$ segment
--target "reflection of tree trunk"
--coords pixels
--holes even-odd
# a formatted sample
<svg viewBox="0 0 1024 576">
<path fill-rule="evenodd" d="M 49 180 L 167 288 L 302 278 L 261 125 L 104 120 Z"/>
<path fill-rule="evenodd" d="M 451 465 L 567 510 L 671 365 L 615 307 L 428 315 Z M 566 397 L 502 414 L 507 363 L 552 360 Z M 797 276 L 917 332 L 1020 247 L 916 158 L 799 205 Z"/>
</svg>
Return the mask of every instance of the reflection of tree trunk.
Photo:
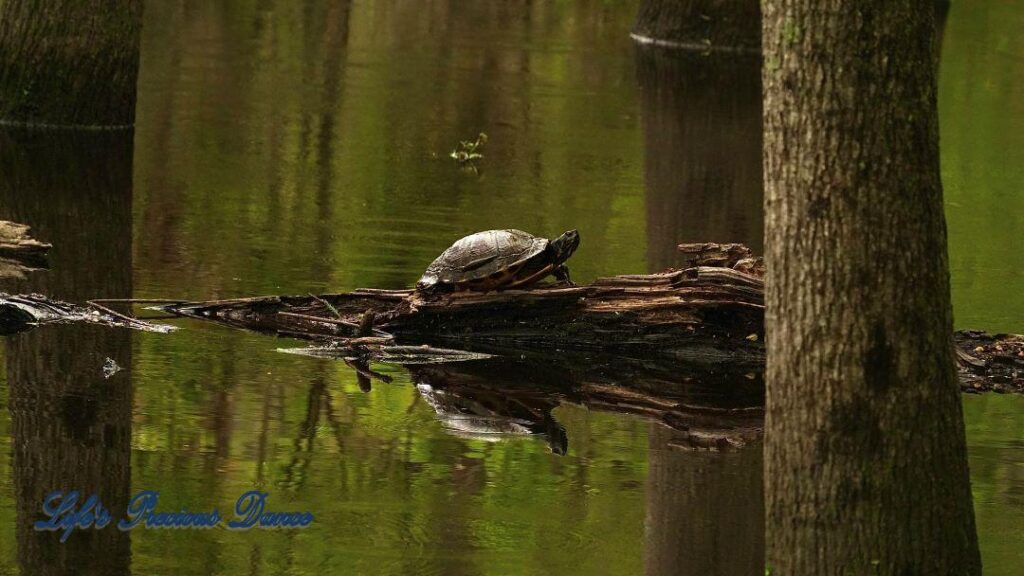
<svg viewBox="0 0 1024 576">
<path fill-rule="evenodd" d="M 327 11 L 318 60 L 322 60 L 322 98 L 319 108 L 319 132 L 316 140 L 319 175 L 316 185 L 315 204 L 317 208 L 316 244 L 322 256 L 313 262 L 312 278 L 328 279 L 332 271 L 330 256 L 332 252 L 331 240 L 334 234 L 333 207 L 334 197 L 331 185 L 334 180 L 334 170 L 337 116 L 342 104 L 342 84 L 349 33 L 349 19 L 352 4 L 347 0 L 341 0 L 328 5 Z"/>
<path fill-rule="evenodd" d="M 142 6 L 141 0 L 61 0 L 42 3 L 28 0 L 4 0 L 0 5 L 0 119 L 11 122 L 68 126 L 111 125 L 131 125 L 134 121 Z"/>
<path fill-rule="evenodd" d="M 645 178 L 649 268 L 654 272 L 680 263 L 676 245 L 681 242 L 742 242 L 761 254 L 763 227 L 761 148 L 761 101 L 760 60 L 754 56 L 724 55 L 704 56 L 690 52 L 638 47 L 637 58 L 645 139 Z"/>
<path fill-rule="evenodd" d="M 717 50 L 760 52 L 761 36 L 760 26 L 761 17 L 759 0 L 641 0 L 632 34 L 635 39 L 642 42 L 693 48 L 704 51 Z"/>
<path fill-rule="evenodd" d="M 13 470 L 17 508 L 18 559 L 25 574 L 128 574 L 130 569 L 130 543 L 128 535 L 109 525 L 105 530 L 78 530 L 62 545 L 56 532 L 34 532 L 31 524 L 42 517 L 41 504 L 45 493 L 59 489 L 98 494 L 108 509 L 124 511 L 129 496 L 132 390 L 128 370 L 104 380 L 101 367 L 108 356 L 127 370 L 131 365 L 131 338 L 128 332 L 86 325 L 44 327 L 8 339 L 7 367 L 13 434 Z M 0 217 L 11 217 L 30 223 L 56 246 L 51 257 L 52 271 L 36 273 L 13 287 L 17 291 L 39 291 L 75 301 L 97 296 L 130 297 L 132 284 L 131 233 L 131 134 L 100 133 L 75 135 L 59 134 L 0 135 Z"/>
<path fill-rule="evenodd" d="M 762 452 L 759 445 L 721 452 L 697 452 L 682 450 L 672 446 L 673 431 L 658 424 L 651 424 L 649 432 L 649 467 L 646 490 L 645 551 L 645 575 L 650 576 L 692 575 L 697 576 L 759 574 L 763 568 L 764 541 L 762 467 Z"/>
<path fill-rule="evenodd" d="M 765 5 L 765 102 L 767 391 L 765 462 L 768 566 L 781 574 L 979 574 L 980 564 L 967 465 L 962 410 L 954 365 L 948 259 L 939 165 L 934 13 L 929 6 L 908 0 L 768 0 Z"/>
</svg>

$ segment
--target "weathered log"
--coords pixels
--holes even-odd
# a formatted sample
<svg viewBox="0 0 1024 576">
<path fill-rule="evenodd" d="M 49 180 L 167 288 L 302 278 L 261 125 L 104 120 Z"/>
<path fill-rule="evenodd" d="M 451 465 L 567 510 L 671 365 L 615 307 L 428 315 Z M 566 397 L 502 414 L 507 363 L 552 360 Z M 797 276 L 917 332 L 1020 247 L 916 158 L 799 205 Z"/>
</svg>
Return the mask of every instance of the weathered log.
<svg viewBox="0 0 1024 576">
<path fill-rule="evenodd" d="M 444 361 L 447 353 L 414 347 L 423 345 L 509 356 L 526 351 L 599 352 L 621 358 L 658 358 L 759 370 L 763 363 L 763 261 L 742 244 L 680 244 L 689 267 L 655 274 L 617 276 L 597 279 L 590 285 L 567 288 L 552 286 L 484 293 L 455 293 L 428 298 L 411 290 L 358 290 L 348 293 L 303 297 L 274 296 L 205 302 L 178 303 L 160 307 L 167 312 L 266 333 L 333 341 L 331 354 L 385 358 L 388 346 L 402 346 L 404 350 L 424 350 L 415 361 Z M 1020 336 L 959 332 L 956 336 L 964 390 L 1024 391 Z M 354 340 L 367 314 L 373 314 L 375 329 L 394 337 L 394 341 L 367 347 L 365 341 Z"/>
<path fill-rule="evenodd" d="M 979 331 L 958 331 L 955 336 L 957 357 L 961 375 L 961 387 L 963 391 L 978 393 L 987 391 L 1024 393 L 1024 336 L 1009 334 L 990 334 Z"/>
<path fill-rule="evenodd" d="M 573 352 L 613 358 L 673 361 L 677 372 L 692 364 L 708 369 L 759 373 L 764 362 L 763 335 L 763 262 L 742 245 L 682 244 L 679 249 L 687 255 L 689 267 L 655 274 L 618 276 L 598 279 L 589 285 L 568 288 L 552 286 L 484 293 L 454 293 L 430 297 L 412 291 L 363 289 L 341 294 L 247 298 L 201 302 L 155 301 L 161 311 L 260 332 L 321 341 L 317 346 L 292 352 L 365 361 L 381 361 L 399 364 L 431 364 L 480 359 L 492 355 L 511 357 L 549 353 L 561 358 Z M 1024 391 L 1024 337 L 966 331 L 955 333 L 963 387 L 967 391 Z M 162 332 L 170 328 L 126 317 L 95 301 L 83 307 L 52 301 L 37 295 L 11 297 L 0 294 L 0 332 L 9 333 L 40 323 L 82 321 Z"/>
<path fill-rule="evenodd" d="M 309 338 L 352 338 L 365 313 L 374 314 L 375 328 L 394 336 L 396 344 L 426 344 L 477 351 L 558 349 L 613 352 L 621 356 L 655 356 L 714 363 L 751 364 L 763 362 L 762 333 L 762 280 L 727 268 L 697 267 L 649 275 L 630 275 L 599 279 L 590 285 L 569 288 L 552 286 L 484 293 L 452 293 L 429 298 L 413 291 L 385 291 L 364 290 L 313 297 L 268 297 L 168 305 L 161 309 L 183 316 L 211 320 L 241 328 Z"/>
<path fill-rule="evenodd" d="M 23 279 L 26 273 L 47 268 L 46 255 L 52 245 L 33 239 L 30 234 L 30 227 L 22 224 L 0 220 L 0 279 L 12 278 L 17 279 Z"/>
<path fill-rule="evenodd" d="M 0 336 L 24 331 L 36 326 L 48 324 L 73 323 L 77 322 L 163 333 L 173 331 L 174 327 L 167 325 L 155 324 L 126 316 L 97 303 L 90 302 L 85 305 L 72 304 L 53 300 L 39 294 L 17 295 L 8 295 L 0 292 Z"/>
</svg>

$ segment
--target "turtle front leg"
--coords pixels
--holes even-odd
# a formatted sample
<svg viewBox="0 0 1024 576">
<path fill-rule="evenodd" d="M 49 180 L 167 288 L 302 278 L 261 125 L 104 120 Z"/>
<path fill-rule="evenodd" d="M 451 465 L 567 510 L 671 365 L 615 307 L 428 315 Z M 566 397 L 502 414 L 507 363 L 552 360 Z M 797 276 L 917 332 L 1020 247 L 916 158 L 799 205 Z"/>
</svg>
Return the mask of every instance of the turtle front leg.
<svg viewBox="0 0 1024 576">
<path fill-rule="evenodd" d="M 576 284 L 570 279 L 569 269 L 564 263 L 556 268 L 553 272 L 554 275 L 559 282 L 568 286 L 576 287 Z"/>
</svg>

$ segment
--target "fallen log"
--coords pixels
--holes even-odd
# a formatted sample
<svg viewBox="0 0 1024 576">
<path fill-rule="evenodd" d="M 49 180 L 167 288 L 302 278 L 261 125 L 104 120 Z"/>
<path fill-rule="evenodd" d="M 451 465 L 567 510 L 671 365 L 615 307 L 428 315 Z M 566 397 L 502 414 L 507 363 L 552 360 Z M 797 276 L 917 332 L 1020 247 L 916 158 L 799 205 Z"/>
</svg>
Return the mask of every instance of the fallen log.
<svg viewBox="0 0 1024 576">
<path fill-rule="evenodd" d="M 1024 393 L 1024 336 L 1011 334 L 989 334 L 982 331 L 964 330 L 953 333 L 962 391 L 973 393 L 992 391 L 1001 393 L 1010 392 Z M 689 257 L 691 261 L 706 265 L 721 265 L 760 278 L 764 277 L 765 269 L 763 259 L 754 256 L 748 248 L 739 244 L 696 243 L 679 245 L 678 249 Z"/>
<path fill-rule="evenodd" d="M 52 245 L 33 239 L 30 234 L 30 227 L 12 222 L 0 220 L 0 279 L 23 279 L 27 273 L 47 268 L 46 255 Z"/>
<path fill-rule="evenodd" d="M 347 293 L 312 296 L 278 296 L 170 304 L 159 308 L 178 315 L 266 333 L 331 341 L 334 355 L 378 359 L 386 357 L 388 346 L 403 346 L 405 351 L 426 344 L 421 361 L 444 361 L 445 352 L 433 355 L 431 347 L 513 356 L 525 351 L 583 352 L 609 354 L 619 358 L 657 358 L 759 371 L 764 362 L 763 331 L 763 261 L 743 245 L 703 243 L 678 246 L 689 262 L 686 268 L 659 273 L 599 278 L 589 285 L 573 287 L 543 286 L 522 290 L 425 296 L 412 290 L 362 289 Z M 964 390 L 969 391 L 1024 391 L 1024 372 L 1021 337 L 957 331 L 955 338 Z M 370 316 L 376 334 L 393 338 L 367 347 L 357 330 Z"/>
<path fill-rule="evenodd" d="M 488 355 L 514 357 L 526 353 L 564 355 L 573 352 L 624 359 L 658 359 L 721 369 L 759 372 L 763 364 L 763 261 L 742 245 L 704 243 L 679 246 L 689 259 L 689 267 L 654 274 L 624 275 L 597 279 L 590 285 L 573 287 L 545 286 L 524 290 L 427 296 L 411 290 L 362 289 L 342 294 L 261 297 L 199 302 L 159 301 L 158 309 L 177 315 L 260 332 L 321 341 L 318 345 L 299 353 L 333 356 L 355 362 L 382 361 L 403 364 L 430 364 L 479 359 Z M 1024 337 L 966 331 L 955 333 L 961 375 L 965 391 L 1024 391 Z M 50 302 L 41 296 L 0 297 L 0 331 L 11 332 L 38 323 L 82 320 L 146 330 L 163 330 L 167 327 L 134 320 L 93 301 L 85 308 Z"/>
<path fill-rule="evenodd" d="M 257 331 L 309 338 L 342 339 L 357 337 L 356 328 L 368 313 L 374 318 L 374 328 L 394 337 L 396 344 L 424 344 L 488 352 L 499 350 L 581 350 L 639 357 L 654 356 L 710 363 L 753 364 L 764 362 L 761 328 L 763 312 L 762 280 L 727 268 L 697 267 L 649 275 L 630 275 L 599 279 L 587 286 L 570 287 L 544 286 L 531 289 L 481 293 L 455 293 L 427 297 L 413 291 L 356 290 L 350 293 L 287 297 L 281 296 L 175 304 L 159 307 L 166 312 Z"/>
</svg>

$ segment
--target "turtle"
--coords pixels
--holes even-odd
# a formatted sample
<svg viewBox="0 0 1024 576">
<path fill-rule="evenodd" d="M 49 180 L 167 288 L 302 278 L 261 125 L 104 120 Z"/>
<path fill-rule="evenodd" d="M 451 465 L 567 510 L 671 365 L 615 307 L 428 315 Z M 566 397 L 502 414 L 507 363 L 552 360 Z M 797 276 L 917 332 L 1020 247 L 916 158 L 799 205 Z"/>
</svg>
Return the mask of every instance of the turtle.
<svg viewBox="0 0 1024 576">
<path fill-rule="evenodd" d="M 462 238 L 454 243 L 431 263 L 417 283 L 417 292 L 426 293 L 459 290 L 482 291 L 526 287 L 539 281 L 550 274 L 562 281 L 572 286 L 568 267 L 564 264 L 580 244 L 580 237 L 577 229 L 570 230 L 553 240 L 538 237 L 523 231 L 514 229 L 481 231 Z"/>
</svg>

